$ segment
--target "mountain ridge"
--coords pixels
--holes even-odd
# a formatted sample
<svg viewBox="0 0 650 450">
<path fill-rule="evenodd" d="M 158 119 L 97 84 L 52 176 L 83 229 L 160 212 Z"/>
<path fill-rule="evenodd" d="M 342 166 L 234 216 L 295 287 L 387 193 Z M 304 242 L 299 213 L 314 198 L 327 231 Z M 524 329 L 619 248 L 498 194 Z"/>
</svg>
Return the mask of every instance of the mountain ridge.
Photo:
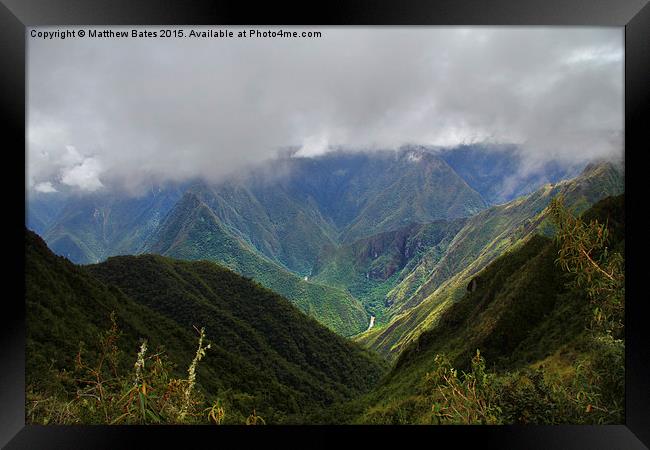
<svg viewBox="0 0 650 450">
<path fill-rule="evenodd" d="M 547 184 L 535 192 L 505 204 L 495 206 L 481 212 L 467 221 L 462 229 L 456 234 L 445 255 L 431 267 L 426 267 L 426 274 L 415 287 L 408 285 L 412 280 L 406 279 L 389 293 L 389 298 L 394 298 L 391 321 L 384 328 L 376 327 L 358 336 L 357 340 L 394 359 L 407 342 L 411 341 L 424 329 L 430 326 L 447 306 L 461 295 L 470 278 L 498 256 L 521 245 L 536 232 L 548 235 L 553 233 L 544 210 L 555 194 L 564 193 L 569 206 L 576 212 L 580 213 L 597 201 L 609 195 L 617 195 L 623 191 L 623 177 L 622 168 L 615 164 L 602 162 L 587 166 L 578 177 L 551 185 Z M 405 291 L 413 294 L 404 295 Z M 417 267 L 412 273 L 417 273 Z"/>
<path fill-rule="evenodd" d="M 226 229 L 210 208 L 193 193 L 186 193 L 183 198 L 169 213 L 148 245 L 149 252 L 190 260 L 210 260 L 221 264 L 242 275 L 255 280 L 286 297 L 304 311 L 344 335 L 353 335 L 365 329 L 370 319 L 362 305 L 348 293 L 326 286 L 307 282 L 252 249 Z"/>
<path fill-rule="evenodd" d="M 69 202 L 63 209 L 58 224 L 51 210 L 35 210 L 30 221 L 38 227 L 50 226 L 44 237 L 54 251 L 89 264 L 117 254 L 156 253 L 195 260 L 213 260 L 284 295 L 309 314 L 343 335 L 353 336 L 367 329 L 371 314 L 377 318 L 372 333 L 378 333 L 386 322 L 423 302 L 437 286 L 463 267 L 475 265 L 477 251 L 459 252 L 456 248 L 477 249 L 492 243 L 486 254 L 496 254 L 511 244 L 506 238 L 515 233 L 504 222 L 510 213 L 504 208 L 491 210 L 481 196 L 490 180 L 508 177 L 505 172 L 518 164 L 515 153 L 489 151 L 490 166 L 485 174 L 477 172 L 478 161 L 470 164 L 478 151 L 473 147 L 455 159 L 456 170 L 446 161 L 455 153 L 437 152 L 428 148 L 406 147 L 398 151 L 363 153 L 336 152 L 313 158 L 287 156 L 217 183 L 194 181 L 168 191 L 154 191 L 137 201 L 108 196 L 105 205 L 99 196 Z M 364 248 L 390 239 L 399 235 L 419 244 L 407 258 L 399 246 L 376 248 L 378 257 L 358 259 Z M 583 201 L 583 206 L 613 191 L 612 186 L 621 181 L 602 175 L 603 189 Z M 532 206 L 519 212 L 521 226 L 539 212 Z M 464 219 L 476 229 L 473 235 L 467 227 L 459 236 L 455 227 Z M 435 228 L 448 230 L 440 241 L 429 242 Z M 585 167 L 585 173 L 598 170 L 598 164 Z M 506 231 L 502 239 L 488 229 Z M 471 181 L 482 193 L 472 188 L 465 178 Z M 516 199 L 502 205 L 517 205 Z M 456 171 L 467 172 L 464 179 Z"/>
<path fill-rule="evenodd" d="M 114 311 L 122 336 L 120 340 L 120 366 L 127 370 L 133 367 L 140 339 L 145 338 L 153 350 L 161 346 L 180 368 L 174 374 L 180 376 L 195 352 L 192 326 L 204 326 L 212 346 L 197 370 L 197 386 L 213 398 L 218 396 L 228 409 L 229 423 L 242 423 L 254 408 L 272 423 L 295 420 L 293 416 L 357 394 L 369 388 L 384 370 L 384 365 L 376 355 L 337 335 L 300 311 L 284 298 L 214 263 L 177 261 L 158 255 L 118 256 L 93 266 L 76 266 L 66 259 L 53 254 L 38 235 L 26 230 L 25 237 L 26 254 L 27 384 L 35 391 L 60 392 L 70 387 L 60 383 L 65 377 L 51 375 L 53 370 L 71 370 L 81 341 L 85 343 L 84 358 L 92 358 L 93 342 L 110 326 L 109 315 Z"/>
</svg>

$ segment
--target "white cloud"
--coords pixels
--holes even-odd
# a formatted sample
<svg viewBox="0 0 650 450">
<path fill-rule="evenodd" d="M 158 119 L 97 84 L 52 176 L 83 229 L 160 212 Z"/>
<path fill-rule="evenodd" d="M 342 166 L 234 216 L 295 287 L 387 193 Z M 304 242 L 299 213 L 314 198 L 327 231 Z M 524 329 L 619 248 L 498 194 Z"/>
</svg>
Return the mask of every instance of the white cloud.
<svg viewBox="0 0 650 450">
<path fill-rule="evenodd" d="M 43 193 L 49 193 L 58 192 L 51 182 L 47 181 L 45 182 L 41 182 L 35 185 L 34 188 L 35 191 Z"/>
<path fill-rule="evenodd" d="M 83 159 L 82 163 L 70 167 L 64 168 L 61 173 L 61 183 L 69 186 L 76 187 L 85 191 L 95 191 L 103 187 L 103 185 L 99 178 L 101 171 L 101 165 L 97 159 L 92 157 Z"/>
<path fill-rule="evenodd" d="M 313 157 L 327 153 L 329 149 L 329 142 L 328 138 L 326 134 L 319 135 L 306 137 L 302 146 L 295 154 L 295 156 L 302 157 Z"/>
<path fill-rule="evenodd" d="M 471 142 L 518 143 L 523 156 L 532 161 L 559 159 L 574 161 L 623 153 L 623 28 L 593 28 L 387 27 L 355 28 L 325 27 L 320 39 L 100 39 L 28 40 L 28 174 L 36 183 L 57 180 L 87 191 L 114 184 L 135 186 L 144 181 L 180 180 L 198 176 L 216 178 L 248 164 L 273 157 L 279 148 L 298 147 L 303 155 L 317 155 L 330 148 L 391 149 L 407 144 L 451 146 Z"/>
</svg>

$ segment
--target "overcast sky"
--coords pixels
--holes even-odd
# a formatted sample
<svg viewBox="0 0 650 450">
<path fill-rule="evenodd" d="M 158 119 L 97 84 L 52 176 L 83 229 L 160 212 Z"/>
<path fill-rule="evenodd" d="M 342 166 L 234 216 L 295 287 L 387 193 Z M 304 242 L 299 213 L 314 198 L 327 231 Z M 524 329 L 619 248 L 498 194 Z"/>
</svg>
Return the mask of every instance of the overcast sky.
<svg viewBox="0 0 650 450">
<path fill-rule="evenodd" d="M 28 184 L 41 192 L 70 188 L 93 191 L 117 185 L 135 190 L 142 182 L 180 180 L 196 176 L 215 179 L 239 167 L 273 157 L 281 147 L 298 146 L 302 155 L 322 154 L 330 145 L 361 149 L 392 149 L 408 143 L 449 146 L 473 142 L 516 143 L 530 164 L 555 158 L 572 162 L 623 154 L 623 72 L 624 50 L 622 28 L 488 28 L 390 27 L 356 28 L 320 28 L 322 38 L 92 39 L 42 39 L 28 37 Z"/>
</svg>

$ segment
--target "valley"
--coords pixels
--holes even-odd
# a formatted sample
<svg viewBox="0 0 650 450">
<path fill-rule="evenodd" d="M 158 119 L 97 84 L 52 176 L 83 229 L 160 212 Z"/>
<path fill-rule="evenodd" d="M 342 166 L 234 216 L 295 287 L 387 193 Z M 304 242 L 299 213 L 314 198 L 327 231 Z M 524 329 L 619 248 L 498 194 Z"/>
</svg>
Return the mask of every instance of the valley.
<svg viewBox="0 0 650 450">
<path fill-rule="evenodd" d="M 641 196 L 629 190 L 631 137 L 638 131 L 637 101 L 623 101 L 639 77 L 637 64 L 628 64 L 628 43 L 638 41 L 643 13 L 628 11 L 627 27 L 560 26 L 314 26 L 245 31 L 241 26 L 103 27 L 86 27 L 85 36 L 129 35 L 135 39 L 38 39 L 52 32 L 37 24 L 25 38 L 17 22 L 15 42 L 29 50 L 8 60 L 18 71 L 18 125 L 25 121 L 17 152 L 24 148 L 24 208 L 17 240 L 25 249 L 18 259 L 24 270 L 25 370 L 17 385 L 26 427 L 13 440 L 15 448 L 30 440 L 33 432 L 58 435 L 51 446 L 76 447 L 51 425 L 75 425 L 85 446 L 86 425 L 113 426 L 122 443 L 151 447 L 150 435 L 185 424 L 189 434 L 220 446 L 223 438 L 202 432 L 238 432 L 237 443 L 259 434 L 247 426 L 270 426 L 285 443 L 304 430 L 311 446 L 317 433 L 338 433 L 331 425 L 379 437 L 378 428 L 345 425 L 421 425 L 424 432 L 442 433 L 460 448 L 475 431 L 483 447 L 503 448 L 530 434 L 510 425 L 616 425 L 613 430 L 586 434 L 585 447 L 614 447 L 617 436 L 639 445 L 643 379 L 635 336 L 643 316 L 630 307 L 642 302 L 631 290 L 638 267 L 625 236 Z M 533 431 L 532 448 L 582 441 L 582 432 L 574 427 Z M 20 326 L 5 330 L 18 335 L 6 348 L 8 374 L 22 371 Z M 132 425 L 148 425 L 145 439 L 131 438 Z M 436 425 L 508 425 L 467 430 Z M 437 435 L 423 441 L 434 446 L 444 445 Z M 22 416 L 5 422 L 19 430 Z M 101 440 L 99 446 L 124 447 Z"/>
<path fill-rule="evenodd" d="M 282 157 L 214 184 L 199 180 L 151 188 L 149 193 L 135 197 L 110 193 L 67 199 L 44 195 L 30 202 L 28 221 L 55 252 L 81 264 L 100 262 L 113 255 L 152 253 L 193 260 L 208 259 L 219 263 L 285 296 L 305 312 L 345 337 L 366 331 L 371 315 L 376 317 L 378 329 L 400 312 L 403 301 L 427 291 L 419 288 L 468 218 L 489 207 L 494 198 L 484 187 L 505 184 L 519 163 L 516 154 L 508 147 L 490 154 L 492 171 L 487 175 L 476 167 L 477 154 L 485 154 L 481 149 L 467 149 L 447 154 L 414 146 L 395 152 L 354 153 L 340 152 L 317 158 Z M 570 172 L 548 171 L 544 168 L 536 178 L 556 181 Z M 510 193 L 509 199 L 530 188 L 522 184 Z"/>
<path fill-rule="evenodd" d="M 444 353 L 453 367 L 470 369 L 472 352 L 479 348 L 494 377 L 515 377 L 546 360 L 568 374 L 572 370 L 567 352 L 595 361 L 595 351 L 583 349 L 584 297 L 566 292 L 559 268 L 553 265 L 555 226 L 548 211 L 552 200 L 561 196 L 571 214 L 580 215 L 601 200 L 623 194 L 624 176 L 622 164 L 604 161 L 590 163 L 576 173 L 574 168 L 543 167 L 540 173 L 529 175 L 509 194 L 496 195 L 490 186 L 508 183 L 516 158 L 508 149 L 479 162 L 491 170 L 477 171 L 475 150 L 465 149 L 452 156 L 432 150 L 407 148 L 398 152 L 336 153 L 316 158 L 282 158 L 215 184 L 199 180 L 156 188 L 139 198 L 107 193 L 78 198 L 31 199 L 27 224 L 45 238 L 27 231 L 30 324 L 28 381 L 36 393 L 47 388 L 48 375 L 71 364 L 78 342 L 92 341 L 115 312 L 128 350 L 119 357 L 123 368 L 136 357 L 138 337 L 151 336 L 150 341 L 183 365 L 189 362 L 192 327 L 204 326 L 213 350 L 202 369 L 199 393 L 232 413 L 225 423 L 241 423 L 259 416 L 272 423 L 430 423 L 428 396 L 420 392 L 435 354 Z M 592 212 L 613 211 L 605 223 L 616 223 L 622 199 Z M 537 341 L 545 330 L 555 330 L 543 349 Z M 489 299 L 476 310 L 469 307 L 477 298 Z M 56 364 L 48 366 L 45 353 L 50 352 Z M 560 297 L 575 302 L 561 306 Z M 561 318 L 570 308 L 574 318 Z M 535 276 L 550 276 L 548 284 Z"/>
</svg>

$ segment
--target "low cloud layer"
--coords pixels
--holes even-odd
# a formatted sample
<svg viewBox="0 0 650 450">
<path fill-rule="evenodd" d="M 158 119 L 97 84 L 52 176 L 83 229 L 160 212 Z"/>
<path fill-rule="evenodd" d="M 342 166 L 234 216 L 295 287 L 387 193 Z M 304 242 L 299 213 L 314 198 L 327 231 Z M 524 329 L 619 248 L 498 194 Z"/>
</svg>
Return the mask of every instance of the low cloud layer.
<svg viewBox="0 0 650 450">
<path fill-rule="evenodd" d="M 215 179 L 241 167 L 275 156 L 280 149 L 295 145 L 304 156 L 321 154 L 333 146 L 361 149 L 391 149 L 406 144 L 446 146 L 477 142 L 518 144 L 529 166 L 554 159 L 571 162 L 623 155 L 623 29 L 610 28 L 473 28 L 397 27 L 351 28 L 320 28 L 321 38 L 91 39 L 28 39 L 28 181 L 33 190 L 50 193 L 62 187 L 90 192 L 116 185 L 134 190 L 144 182 L 186 179 L 197 176 Z"/>
</svg>

